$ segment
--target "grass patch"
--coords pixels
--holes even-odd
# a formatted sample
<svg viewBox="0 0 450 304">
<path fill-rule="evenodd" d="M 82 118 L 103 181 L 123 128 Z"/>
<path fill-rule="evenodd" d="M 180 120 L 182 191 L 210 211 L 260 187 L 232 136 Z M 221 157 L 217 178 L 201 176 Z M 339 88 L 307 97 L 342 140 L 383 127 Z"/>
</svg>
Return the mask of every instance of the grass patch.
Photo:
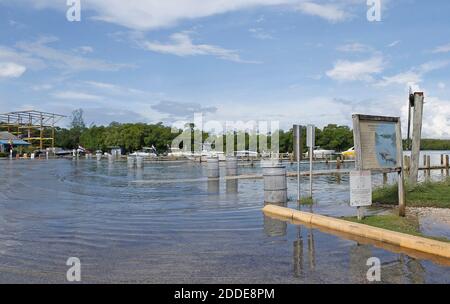
<svg viewBox="0 0 450 304">
<path fill-rule="evenodd" d="M 313 205 L 314 203 L 314 199 L 311 197 L 302 197 L 300 200 L 300 205 Z"/>
<path fill-rule="evenodd" d="M 309 206 L 314 204 L 315 202 L 313 198 L 309 197 L 301 197 L 300 200 L 300 205 L 305 205 Z M 297 202 L 298 204 L 297 197 L 288 197 L 288 202 Z"/>
<path fill-rule="evenodd" d="M 396 215 L 388 214 L 390 215 L 379 215 L 369 216 L 365 217 L 361 222 L 355 217 L 343 217 L 342 219 L 353 222 L 358 223 L 393 231 L 407 234 L 446 242 L 450 242 L 450 240 L 446 238 L 442 237 L 434 237 L 423 235 L 420 231 L 420 226 L 418 220 L 419 219 L 407 217 L 400 217 Z"/>
<path fill-rule="evenodd" d="M 407 206 L 418 207 L 450 208 L 450 178 L 448 178 L 444 181 L 440 182 L 425 182 L 412 187 L 406 184 L 406 194 Z M 395 185 L 386 186 L 379 188 L 373 190 L 373 202 L 377 203 L 397 205 L 398 203 L 398 187 L 396 183 Z"/>
</svg>

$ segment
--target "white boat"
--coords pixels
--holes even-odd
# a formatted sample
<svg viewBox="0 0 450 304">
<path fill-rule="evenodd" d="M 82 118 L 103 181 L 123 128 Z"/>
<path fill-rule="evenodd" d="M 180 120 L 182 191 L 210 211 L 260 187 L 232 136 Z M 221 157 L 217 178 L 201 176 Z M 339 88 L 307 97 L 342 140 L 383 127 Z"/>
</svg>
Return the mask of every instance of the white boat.
<svg viewBox="0 0 450 304">
<path fill-rule="evenodd" d="M 251 157 L 256 157 L 254 158 L 258 157 L 258 152 L 254 151 L 244 150 L 240 151 L 237 151 L 236 153 L 236 157 L 240 158 Z"/>
<path fill-rule="evenodd" d="M 129 155 L 132 156 L 136 156 L 152 158 L 156 158 L 157 156 L 157 155 L 154 148 L 144 147 L 141 151 L 137 151 Z"/>
<path fill-rule="evenodd" d="M 322 159 L 328 157 L 330 157 L 336 153 L 336 152 L 337 151 L 333 150 L 318 149 L 313 151 L 313 157 L 317 159 Z M 307 157 L 309 157 L 309 151 L 305 153 L 306 158 Z"/>
</svg>

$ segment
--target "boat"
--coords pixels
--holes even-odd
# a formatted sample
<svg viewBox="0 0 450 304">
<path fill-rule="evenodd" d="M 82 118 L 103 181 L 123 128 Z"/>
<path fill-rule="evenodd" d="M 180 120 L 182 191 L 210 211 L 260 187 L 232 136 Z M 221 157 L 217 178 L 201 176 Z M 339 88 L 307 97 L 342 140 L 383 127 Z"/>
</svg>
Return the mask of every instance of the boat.
<svg viewBox="0 0 450 304">
<path fill-rule="evenodd" d="M 313 151 L 313 157 L 317 159 L 322 159 L 330 157 L 335 154 L 336 154 L 336 151 L 334 150 L 317 149 Z M 309 152 L 306 152 L 305 155 L 307 157 L 309 157 Z"/>
<path fill-rule="evenodd" d="M 143 147 L 142 150 L 138 151 L 135 152 L 130 154 L 130 156 L 136 156 L 150 158 L 155 158 L 157 157 L 156 150 L 154 147 Z"/>
<path fill-rule="evenodd" d="M 236 153 L 236 157 L 241 158 L 247 158 L 252 157 L 257 158 L 258 156 L 258 152 L 254 151 L 244 150 L 240 151 L 237 151 Z"/>
<path fill-rule="evenodd" d="M 355 156 L 355 148 L 353 147 L 341 153 L 344 158 L 354 158 Z"/>
</svg>

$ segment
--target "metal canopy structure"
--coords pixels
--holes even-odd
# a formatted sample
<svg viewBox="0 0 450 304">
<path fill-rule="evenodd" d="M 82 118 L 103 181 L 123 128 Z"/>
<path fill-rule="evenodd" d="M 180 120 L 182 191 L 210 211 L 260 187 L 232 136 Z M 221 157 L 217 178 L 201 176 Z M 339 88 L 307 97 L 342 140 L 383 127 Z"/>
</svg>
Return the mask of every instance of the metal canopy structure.
<svg viewBox="0 0 450 304">
<path fill-rule="evenodd" d="M 51 147 L 54 148 L 55 138 L 55 125 L 62 119 L 66 117 L 66 116 L 53 113 L 44 112 L 33 110 L 27 111 L 19 111 L 0 114 L 0 128 L 5 129 L 9 132 L 30 143 L 31 144 L 38 142 L 41 150 L 44 148 L 44 142 L 51 142 Z M 44 137 L 44 132 L 47 128 L 51 130 L 51 136 Z"/>
</svg>

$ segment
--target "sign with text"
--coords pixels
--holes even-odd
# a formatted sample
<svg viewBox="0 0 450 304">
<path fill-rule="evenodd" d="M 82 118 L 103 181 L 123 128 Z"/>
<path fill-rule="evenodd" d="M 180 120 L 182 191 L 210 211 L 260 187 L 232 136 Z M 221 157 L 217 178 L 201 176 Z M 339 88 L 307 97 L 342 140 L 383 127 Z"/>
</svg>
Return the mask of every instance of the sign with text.
<svg viewBox="0 0 450 304">
<path fill-rule="evenodd" d="M 350 206 L 355 207 L 372 206 L 372 180 L 370 171 L 350 171 Z"/>
<path fill-rule="evenodd" d="M 316 147 L 315 146 L 315 126 L 313 125 L 308 125 L 307 128 L 307 147 L 312 148 Z"/>
<path fill-rule="evenodd" d="M 300 125 L 294 125 L 293 128 L 294 149 L 294 153 L 295 161 L 300 161 L 302 158 L 302 151 L 301 132 L 302 126 Z"/>
<path fill-rule="evenodd" d="M 399 118 L 393 117 L 370 116 L 364 115 L 353 115 L 355 145 L 357 168 L 361 170 L 374 170 L 393 169 L 401 167 L 402 147 L 402 142 L 400 124 Z"/>
</svg>

